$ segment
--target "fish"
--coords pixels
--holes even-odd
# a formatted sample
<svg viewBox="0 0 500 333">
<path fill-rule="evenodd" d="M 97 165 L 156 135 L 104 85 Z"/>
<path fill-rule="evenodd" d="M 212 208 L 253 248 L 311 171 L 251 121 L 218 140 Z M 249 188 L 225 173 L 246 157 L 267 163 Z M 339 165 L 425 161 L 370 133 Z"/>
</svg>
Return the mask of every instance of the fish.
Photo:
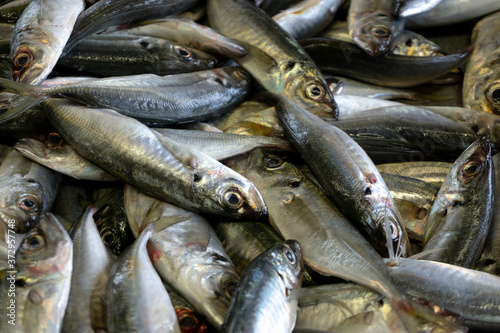
<svg viewBox="0 0 500 333">
<path fill-rule="evenodd" d="M 131 217 L 128 223 L 133 223 L 132 230 L 148 228 L 147 226 L 153 224 L 155 229 L 159 230 L 151 239 L 148 245 L 148 252 L 153 264 L 159 275 L 193 305 L 200 314 L 207 318 L 208 322 L 217 329 L 221 327 L 230 302 L 233 290 L 239 278 L 229 257 L 225 252 L 215 232 L 204 218 L 197 214 L 147 196 L 128 185 L 125 190 L 125 198 L 127 215 Z"/>
<path fill-rule="evenodd" d="M 421 298 L 435 302 L 449 311 L 457 313 L 463 317 L 465 325 L 473 329 L 496 331 L 500 323 L 500 300 L 499 295 L 500 277 L 494 275 L 440 262 L 425 260 L 406 259 L 402 258 L 397 266 L 388 266 L 388 270 L 393 282 L 411 296 Z"/>
<path fill-rule="evenodd" d="M 470 56 L 473 49 L 469 48 L 444 56 L 436 56 L 420 57 L 396 55 L 389 55 L 378 57 L 372 57 L 368 55 L 355 45 L 351 43 L 325 38 L 308 38 L 300 41 L 301 45 L 324 73 L 331 73 L 378 85 L 390 87 L 413 87 L 431 81 L 462 65 Z"/>
<path fill-rule="evenodd" d="M 4 3 L 0 6 L 0 22 L 7 24 L 15 24 L 21 15 L 24 10 L 32 0 L 17 0 L 15 1 L 11 1 Z M 12 29 L 9 34 L 9 37 L 12 36 Z"/>
<path fill-rule="evenodd" d="M 172 124 L 194 121 L 201 121 L 213 118 L 229 110 L 242 102 L 249 92 L 251 78 L 247 72 L 239 68 L 227 67 L 198 72 L 163 76 L 149 74 L 104 78 L 100 79 L 79 81 L 72 84 L 66 84 L 45 88 L 39 88 L 35 86 L 28 86 L 8 80 L 0 78 L 0 85 L 9 90 L 14 90 L 19 93 L 22 100 L 2 115 L 2 119 L 9 119 L 50 97 L 56 95 L 61 95 L 94 107 L 109 108 L 131 117 L 145 121 L 157 123 Z"/>
<path fill-rule="evenodd" d="M 272 17 L 278 24 L 296 40 L 311 37 L 315 35 L 326 27 L 333 19 L 337 11 L 344 1 L 342 0 L 330 0 L 326 1 L 312 0 L 304 0 L 280 12 Z"/>
<path fill-rule="evenodd" d="M 299 243 L 294 240 L 288 240 L 278 245 L 273 247 L 260 255 L 252 261 L 243 274 L 240 282 L 236 288 L 227 314 L 221 332 L 225 333 L 234 332 L 291 332 L 295 324 L 298 302 L 297 298 L 292 296 L 293 291 L 301 286 L 302 280 L 303 263 Z"/>
<path fill-rule="evenodd" d="M 92 217 L 95 213 L 96 207 L 88 206 L 80 220 L 74 225 L 70 233 L 73 244 L 73 262 L 74 266 L 71 277 L 71 286 L 69 298 L 62 326 L 62 330 L 68 332 L 88 332 L 93 331 L 106 330 L 106 287 L 112 263 L 111 259 L 103 242 Z"/>
<path fill-rule="evenodd" d="M 50 211 L 55 199 L 61 179 L 61 175 L 55 172 L 27 159 L 14 150 L 6 157 L 0 168 L 0 220 L 9 225 L 12 230 L 17 233 L 25 233 L 35 228 L 44 214 Z"/>
<path fill-rule="evenodd" d="M 254 77 L 256 81 L 268 91 L 286 96 L 311 112 L 336 119 L 338 115 L 338 109 L 333 97 L 318 67 L 297 42 L 281 29 L 277 23 L 255 6 L 245 0 L 209 0 L 207 4 L 207 13 L 211 26 L 220 33 L 239 42 L 249 52 L 246 56 L 234 59 Z"/>
<path fill-rule="evenodd" d="M 418 254 L 419 259 L 438 261 L 469 268 L 479 259 L 489 228 L 492 215 L 494 180 L 493 166 L 491 158 L 491 147 L 488 141 L 484 139 L 479 139 L 468 147 L 454 163 L 440 190 L 429 214 L 423 242 L 424 247 L 422 252 Z"/>
<path fill-rule="evenodd" d="M 50 99 L 43 102 L 47 111 L 47 115 L 62 137 L 82 155 L 113 175 L 153 195 L 157 198 L 192 210 L 241 218 L 245 217 L 258 219 L 266 216 L 267 210 L 262 198 L 251 182 L 203 153 L 154 133 L 138 121 L 107 109 L 86 108 L 66 100 Z M 108 147 L 114 147 L 111 152 Z"/>
<path fill-rule="evenodd" d="M 86 159 L 75 151 L 72 147 L 67 144 L 58 133 L 50 133 L 43 136 L 39 139 L 29 138 L 22 139 L 17 142 L 14 149 L 24 156 L 48 168 L 77 179 L 81 179 L 97 181 L 115 181 L 118 179 L 111 175 Z"/>
<path fill-rule="evenodd" d="M 404 256 L 409 252 L 409 242 L 406 232 L 401 223 L 401 217 L 383 179 L 372 161 L 365 152 L 350 136 L 340 129 L 307 112 L 294 103 L 277 95 L 270 96 L 276 103 L 275 108 L 286 135 L 291 141 L 294 147 L 303 158 L 324 190 L 340 211 L 344 215 L 366 236 L 379 251 L 386 253 L 386 231 L 384 227 L 387 218 L 390 223 L 391 238 L 394 251 Z"/>
<path fill-rule="evenodd" d="M 49 75 L 63 51 L 79 15 L 84 9 L 84 0 L 60 0 L 56 1 L 40 0 L 32 0 L 23 12 L 17 21 L 12 36 L 10 57 L 12 65 L 12 75 L 14 80 L 27 84 L 38 85 Z"/>
<path fill-rule="evenodd" d="M 146 36 L 160 38 L 174 41 L 183 45 L 198 49 L 204 52 L 213 53 L 227 57 L 241 57 L 247 54 L 246 49 L 233 40 L 219 34 L 209 27 L 197 23 L 190 19 L 179 17 L 168 17 L 161 19 L 141 22 L 135 27 L 128 29 L 123 32 L 119 31 L 117 32 L 141 36 Z"/>
<path fill-rule="evenodd" d="M 498 45 L 492 37 L 500 34 L 500 26 L 497 21 L 500 17 L 500 13 L 497 12 L 484 18 L 475 25 L 472 35 L 472 44 L 474 49 L 465 69 L 464 82 L 462 91 L 463 95 L 463 105 L 467 108 L 492 113 L 500 116 L 500 71 L 498 71 L 500 49 Z M 495 5 L 500 9 L 500 4 L 495 1 Z"/>
<path fill-rule="evenodd" d="M 401 31 L 403 27 L 402 21 L 396 20 L 396 12 L 398 5 L 398 0 L 392 0 L 383 1 L 373 0 L 352 0 L 350 4 L 347 19 L 349 34 L 356 45 L 357 45 L 365 52 L 371 56 L 380 56 L 385 54 L 389 51 L 392 41 Z"/>
<path fill-rule="evenodd" d="M 55 70 L 63 72 L 72 72 L 76 75 L 82 74 L 101 77 L 150 73 L 158 75 L 164 75 L 198 71 L 213 68 L 217 63 L 217 58 L 195 49 L 181 45 L 181 44 L 158 38 L 138 36 L 114 36 L 96 35 L 85 39 L 72 48 L 68 53 L 62 55 L 56 65 Z"/>
<path fill-rule="evenodd" d="M 41 332 L 45 333 L 54 332 L 59 332 L 62 327 L 64 312 L 69 299 L 71 277 L 73 266 L 73 250 L 71 238 L 52 214 L 46 213 L 41 219 L 37 227 L 28 232 L 21 241 L 17 234 L 12 234 L 8 242 L 12 244 L 21 243 L 15 255 L 15 263 L 9 265 L 9 270 L 3 280 L 0 289 L 1 299 L 0 303 L 5 317 L 0 323 L 0 331 L 5 332 Z"/>
<path fill-rule="evenodd" d="M 415 99 L 417 95 L 417 92 L 411 90 L 383 87 L 375 86 L 377 85 L 368 84 L 347 78 L 339 76 L 326 75 L 325 78 L 331 90 L 335 94 L 335 98 L 338 99 L 337 95 L 343 94 L 341 95 L 361 96 L 365 97 L 389 100 L 398 99 Z M 341 111 L 340 116 L 342 116 L 344 111 L 339 100 L 337 103 Z"/>
<path fill-rule="evenodd" d="M 113 265 L 109 273 L 109 278 L 107 286 L 107 327 L 110 332 L 170 332 L 181 333 L 176 313 L 168 294 L 149 257 L 146 247 L 148 241 L 155 231 L 152 225 L 143 230 L 132 246 L 128 247 L 125 251 Z"/>
<path fill-rule="evenodd" d="M 439 187 L 441 186 L 450 170 L 452 163 L 435 161 L 416 161 L 412 162 L 390 163 L 378 164 L 377 167 L 381 173 L 387 173 L 418 179 Z"/>
</svg>

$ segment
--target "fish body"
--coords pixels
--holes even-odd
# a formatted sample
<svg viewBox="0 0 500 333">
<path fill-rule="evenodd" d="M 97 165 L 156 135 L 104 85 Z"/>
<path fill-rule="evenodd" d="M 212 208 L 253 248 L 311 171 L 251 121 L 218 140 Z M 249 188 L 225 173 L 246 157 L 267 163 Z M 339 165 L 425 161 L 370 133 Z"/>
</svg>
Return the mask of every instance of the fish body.
<svg viewBox="0 0 500 333">
<path fill-rule="evenodd" d="M 71 238 L 53 215 L 47 213 L 42 218 L 38 226 L 25 235 L 16 254 L 15 263 L 3 279 L 1 287 L 1 307 L 8 310 L 8 306 L 15 307 L 14 316 L 7 317 L 0 321 L 0 331 L 17 333 L 26 332 L 40 333 L 59 332 L 62 327 L 64 312 L 68 302 L 73 264 L 73 250 Z M 15 235 L 9 241 L 14 240 L 14 245 L 21 239 Z"/>
<path fill-rule="evenodd" d="M 11 57 L 13 76 L 14 80 L 29 84 L 38 85 L 48 76 L 58 60 L 70 36 L 78 16 L 84 9 L 84 0 L 59 0 L 55 1 L 47 0 L 33 0 L 26 8 L 17 21 L 12 35 L 11 46 Z"/>
<path fill-rule="evenodd" d="M 338 110 L 333 97 L 319 69 L 298 43 L 284 31 L 266 14 L 261 10 L 245 0 L 209 0 L 207 6 L 207 13 L 212 27 L 222 34 L 239 42 L 249 52 L 246 56 L 235 59 L 242 67 L 249 71 L 252 76 L 268 91 L 286 96 L 311 112 L 324 115 L 336 119 L 338 114 Z"/>
</svg>

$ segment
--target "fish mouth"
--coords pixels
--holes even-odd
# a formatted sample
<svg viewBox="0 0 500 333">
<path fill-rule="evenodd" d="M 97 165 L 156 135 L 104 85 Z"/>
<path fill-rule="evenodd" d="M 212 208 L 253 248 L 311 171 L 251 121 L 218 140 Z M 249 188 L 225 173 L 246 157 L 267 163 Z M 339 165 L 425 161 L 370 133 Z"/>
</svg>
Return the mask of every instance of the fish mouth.
<svg viewBox="0 0 500 333">
<path fill-rule="evenodd" d="M 22 154 L 26 156 L 41 157 L 34 153 L 37 151 L 37 141 L 34 139 L 26 138 L 22 138 L 24 139 L 20 139 L 14 146 L 14 150 L 15 149 Z"/>
</svg>

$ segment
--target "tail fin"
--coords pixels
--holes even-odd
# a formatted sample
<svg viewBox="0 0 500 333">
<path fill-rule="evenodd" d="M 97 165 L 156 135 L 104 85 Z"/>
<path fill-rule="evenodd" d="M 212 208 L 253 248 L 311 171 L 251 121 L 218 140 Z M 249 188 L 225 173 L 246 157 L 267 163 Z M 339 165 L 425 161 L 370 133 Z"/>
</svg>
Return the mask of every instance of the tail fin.
<svg viewBox="0 0 500 333">
<path fill-rule="evenodd" d="M 28 109 L 40 103 L 49 96 L 42 93 L 43 88 L 35 86 L 28 85 L 10 80 L 0 78 L 0 89 L 6 91 L 10 91 L 15 93 L 15 95 L 2 92 L 0 95 L 0 111 L 6 111 L 0 114 L 0 123 L 7 121 L 19 115 Z"/>
</svg>

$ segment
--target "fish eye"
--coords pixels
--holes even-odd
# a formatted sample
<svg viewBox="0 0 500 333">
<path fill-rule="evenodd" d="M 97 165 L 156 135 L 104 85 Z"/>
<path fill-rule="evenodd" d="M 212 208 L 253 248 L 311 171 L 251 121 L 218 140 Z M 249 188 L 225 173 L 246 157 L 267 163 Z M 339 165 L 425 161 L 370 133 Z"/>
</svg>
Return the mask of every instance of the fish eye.
<svg viewBox="0 0 500 333">
<path fill-rule="evenodd" d="M 34 212 L 38 211 L 40 204 L 39 206 L 39 201 L 34 197 L 30 195 L 24 195 L 26 196 L 21 196 L 19 200 L 18 201 L 18 206 L 22 209 L 29 212 Z"/>
<path fill-rule="evenodd" d="M 110 230 L 106 230 L 105 228 L 106 232 L 105 230 L 101 235 L 101 237 L 106 246 L 108 246 L 109 247 L 114 245 L 117 239 L 116 240 L 116 235 Z"/>
<path fill-rule="evenodd" d="M 237 189 L 233 188 L 229 188 L 224 192 L 223 197 L 223 201 L 224 205 L 225 205 L 232 209 L 239 209 L 243 204 L 243 198 L 241 194 Z"/>
<path fill-rule="evenodd" d="M 314 82 L 309 84 L 306 87 L 306 96 L 311 99 L 316 100 L 321 100 L 325 95 L 325 89 L 319 84 Z"/>
<path fill-rule="evenodd" d="M 274 156 L 270 157 L 266 157 L 264 160 L 264 166 L 268 169 L 275 169 L 280 167 L 283 165 L 284 161 L 277 157 Z"/>
<path fill-rule="evenodd" d="M 23 250 L 23 251 L 32 252 L 37 252 L 41 250 L 45 247 L 46 243 L 45 241 L 45 237 L 37 233 L 36 233 L 26 236 L 21 246 Z"/>
<path fill-rule="evenodd" d="M 16 70 L 20 70 L 25 68 L 29 66 L 33 63 L 34 58 L 32 53 L 25 49 L 21 49 L 23 50 L 20 50 L 14 55 L 13 64 Z"/>
<path fill-rule="evenodd" d="M 393 240 L 397 239 L 398 235 L 397 229 L 393 223 L 390 223 L 389 227 L 391 234 L 391 236 Z"/>
<path fill-rule="evenodd" d="M 472 177 L 481 172 L 482 168 L 482 164 L 479 162 L 474 160 L 468 162 L 462 167 L 461 171 L 462 177 L 468 178 Z"/>
<path fill-rule="evenodd" d="M 239 68 L 234 71 L 234 75 L 239 79 L 245 81 L 250 79 L 250 75 L 245 71 Z"/>
<path fill-rule="evenodd" d="M 180 308 L 176 310 L 180 328 L 182 332 L 194 332 L 194 330 L 198 327 L 199 323 L 198 319 L 196 316 L 190 309 L 186 308 Z"/>
<path fill-rule="evenodd" d="M 50 133 L 46 138 L 46 144 L 50 147 L 54 147 L 62 145 L 64 141 L 63 140 L 61 136 L 57 133 Z"/>
<path fill-rule="evenodd" d="M 236 283 L 236 282 L 231 279 L 228 278 L 223 282 L 223 286 L 227 296 L 231 299 L 233 295 L 237 284 Z"/>
<path fill-rule="evenodd" d="M 284 253 L 286 257 L 290 262 L 293 266 L 296 262 L 296 257 L 295 255 L 291 250 L 287 249 L 284 252 Z"/>
<path fill-rule="evenodd" d="M 379 37 L 387 37 L 390 33 L 388 29 L 381 27 L 375 27 L 373 28 L 372 28 L 371 32 L 374 36 Z"/>
<path fill-rule="evenodd" d="M 494 101 L 496 103 L 500 103 L 500 88 L 498 89 L 496 89 L 491 92 L 491 97 L 492 101 Z"/>
<path fill-rule="evenodd" d="M 189 60 L 192 58 L 192 53 L 187 49 L 183 47 L 179 46 L 174 46 L 174 48 L 175 52 L 181 56 L 183 58 Z"/>
</svg>

